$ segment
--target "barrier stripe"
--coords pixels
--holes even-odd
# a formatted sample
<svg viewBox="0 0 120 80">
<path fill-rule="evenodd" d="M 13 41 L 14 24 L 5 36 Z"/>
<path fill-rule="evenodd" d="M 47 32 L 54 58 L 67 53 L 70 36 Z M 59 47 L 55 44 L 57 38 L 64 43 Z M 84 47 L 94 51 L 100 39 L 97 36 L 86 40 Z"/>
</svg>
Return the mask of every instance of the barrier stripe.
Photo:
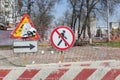
<svg viewBox="0 0 120 80">
<path fill-rule="evenodd" d="M 115 79 L 120 73 L 120 69 L 112 69 L 100 80 L 115 80 Z"/>
<path fill-rule="evenodd" d="M 51 73 L 45 80 L 59 80 L 61 76 L 63 76 L 65 72 L 66 72 L 70 69 L 58 69 L 58 70 Z"/>
<path fill-rule="evenodd" d="M 0 68 L 0 80 L 4 80 L 2 79 L 12 70 L 10 69 L 5 69 L 1 70 Z"/>
<path fill-rule="evenodd" d="M 32 79 L 33 80 L 45 80 L 46 78 L 47 77 L 48 77 L 50 73 L 53 73 L 51 72 L 58 70 L 55 68 L 44 68 L 40 70 Z"/>
<path fill-rule="evenodd" d="M 104 74 L 105 76 L 107 72 L 110 71 L 110 68 L 99 68 L 87 79 L 90 80 L 101 80 L 104 76 Z"/>
<path fill-rule="evenodd" d="M 23 72 L 25 73 L 21 73 L 23 74 L 16 80 L 30 80 L 40 71 L 37 69 L 28 69 Z"/>
<path fill-rule="evenodd" d="M 79 74 L 79 72 L 84 68 L 71 68 L 59 79 L 62 80 L 66 80 L 67 79 L 72 80 L 77 76 L 75 75 Z"/>
<path fill-rule="evenodd" d="M 114 79 L 116 80 L 120 80 L 120 74 Z"/>
<path fill-rule="evenodd" d="M 96 71 L 96 69 L 84 69 L 72 80 L 87 80 L 87 79 L 92 73 Z"/>
<path fill-rule="evenodd" d="M 6 75 L 4 79 L 5 80 L 15 80 L 19 78 L 19 76 L 26 70 L 24 68 L 20 69 L 22 68 L 18 69 L 20 68 L 16 69 L 18 68 L 14 69 L 13 69 L 9 72 L 10 73 Z M 14 75 L 14 76 L 13 77 L 13 75 Z"/>
</svg>

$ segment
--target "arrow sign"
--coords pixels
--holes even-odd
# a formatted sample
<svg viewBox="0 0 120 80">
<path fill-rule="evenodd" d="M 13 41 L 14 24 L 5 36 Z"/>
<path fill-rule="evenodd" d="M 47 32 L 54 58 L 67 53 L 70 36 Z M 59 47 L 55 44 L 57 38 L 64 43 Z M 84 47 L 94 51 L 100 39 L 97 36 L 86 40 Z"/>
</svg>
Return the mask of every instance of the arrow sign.
<svg viewBox="0 0 120 80">
<path fill-rule="evenodd" d="M 35 46 L 31 44 L 28 46 L 14 46 L 14 48 L 29 48 L 30 50 L 34 48 Z"/>
<path fill-rule="evenodd" d="M 14 42 L 13 49 L 14 47 L 14 52 L 37 52 L 38 44 L 37 46 L 37 41 L 22 41 L 20 42 Z"/>
</svg>

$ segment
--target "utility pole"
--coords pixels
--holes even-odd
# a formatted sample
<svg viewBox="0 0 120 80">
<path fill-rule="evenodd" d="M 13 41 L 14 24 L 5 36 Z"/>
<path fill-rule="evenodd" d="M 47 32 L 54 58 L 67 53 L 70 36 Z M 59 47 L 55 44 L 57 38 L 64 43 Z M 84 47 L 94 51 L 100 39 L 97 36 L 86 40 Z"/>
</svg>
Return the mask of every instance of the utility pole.
<svg viewBox="0 0 120 80">
<path fill-rule="evenodd" d="M 110 38 L 110 32 L 109 19 L 109 0 L 107 0 L 107 31 L 108 29 L 107 33 L 108 41 L 112 40 Z"/>
<path fill-rule="evenodd" d="M 30 17 L 31 9 L 31 2 L 32 1 L 28 0 L 28 4 L 27 9 L 29 11 L 27 11 Z"/>
<path fill-rule="evenodd" d="M 31 7 L 34 2 L 35 1 L 31 0 L 33 1 L 29 0 L 28 1 L 27 11 L 30 17 L 31 11 Z"/>
</svg>

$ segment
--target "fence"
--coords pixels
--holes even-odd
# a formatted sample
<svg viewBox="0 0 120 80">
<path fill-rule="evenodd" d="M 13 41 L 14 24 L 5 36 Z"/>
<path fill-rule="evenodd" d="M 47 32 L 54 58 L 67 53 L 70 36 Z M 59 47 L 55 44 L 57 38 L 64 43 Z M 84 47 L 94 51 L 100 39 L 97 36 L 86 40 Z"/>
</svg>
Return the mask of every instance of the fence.
<svg viewBox="0 0 120 80">
<path fill-rule="evenodd" d="M 118 48 L 111 48 L 106 46 L 106 47 L 89 46 L 75 46 L 73 47 L 68 50 L 64 51 L 63 58 L 64 56 L 63 62 L 70 62 L 85 61 L 89 61 L 106 60 L 119 60 L 120 58 L 120 49 Z M 26 54 L 27 64 L 37 64 L 54 63 L 59 63 L 60 55 L 60 51 L 59 51 L 55 49 L 51 46 L 39 46 L 38 52 L 34 53 L 28 53 Z M 24 66 L 24 58 L 25 54 L 21 53 L 13 53 L 13 50 L 0 50 L 0 65 L 5 66 L 3 65 L 14 66 Z"/>
</svg>

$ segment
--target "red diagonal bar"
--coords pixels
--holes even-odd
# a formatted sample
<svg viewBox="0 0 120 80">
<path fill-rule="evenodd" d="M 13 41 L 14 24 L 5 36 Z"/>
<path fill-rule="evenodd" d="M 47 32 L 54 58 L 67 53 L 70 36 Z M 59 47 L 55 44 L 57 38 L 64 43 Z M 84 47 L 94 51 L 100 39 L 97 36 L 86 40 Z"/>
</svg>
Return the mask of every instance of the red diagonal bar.
<svg viewBox="0 0 120 80">
<path fill-rule="evenodd" d="M 28 69 L 30 70 L 25 70 L 22 74 L 17 80 L 30 80 L 41 70 L 33 69 Z"/>
<path fill-rule="evenodd" d="M 94 71 L 95 73 L 96 69 L 84 69 L 73 79 L 76 80 L 87 80 L 89 76 L 91 76 L 93 73 Z"/>
<path fill-rule="evenodd" d="M 67 39 L 63 39 L 65 38 L 56 30 L 56 32 L 65 43 L 69 46 L 71 45 L 65 40 Z"/>
<path fill-rule="evenodd" d="M 44 80 L 59 80 L 60 79 L 63 74 L 64 76 L 64 72 L 65 73 L 69 70 L 67 69 L 58 69 L 58 71 L 53 72 Z"/>
<path fill-rule="evenodd" d="M 0 69 L 0 80 L 4 80 L 2 79 L 12 70 L 8 69 Z"/>
<path fill-rule="evenodd" d="M 120 76 L 120 69 L 112 69 L 100 80 L 115 80 L 115 79 L 119 74 Z"/>
</svg>

